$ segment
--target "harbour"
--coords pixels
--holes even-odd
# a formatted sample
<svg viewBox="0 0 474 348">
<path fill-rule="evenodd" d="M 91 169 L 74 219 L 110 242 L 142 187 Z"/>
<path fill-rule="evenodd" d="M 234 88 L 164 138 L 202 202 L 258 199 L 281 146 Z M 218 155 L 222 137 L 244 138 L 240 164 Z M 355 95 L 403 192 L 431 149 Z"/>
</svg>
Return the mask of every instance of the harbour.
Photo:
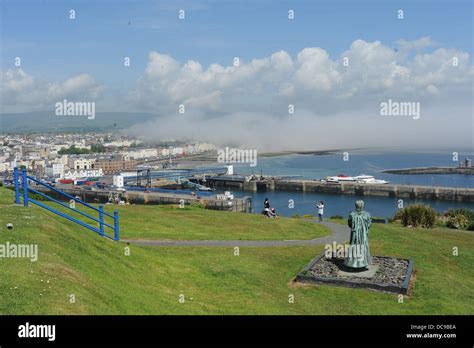
<svg viewBox="0 0 474 348">
<path fill-rule="evenodd" d="M 350 210 L 355 199 L 363 199 L 378 217 L 392 217 L 401 206 L 416 203 L 428 204 L 441 213 L 449 209 L 465 208 L 474 209 L 474 189 L 471 176 L 458 174 L 418 175 L 386 173 L 387 164 L 377 162 L 382 159 L 391 163 L 414 163 L 405 159 L 411 154 L 393 155 L 353 154 L 350 163 L 341 162 L 337 153 L 314 155 L 289 154 L 280 156 L 262 157 L 257 168 L 241 165 L 229 165 L 213 162 L 211 158 L 193 166 L 194 161 L 176 160 L 171 167 L 144 165 L 134 171 L 124 171 L 111 175 L 56 180 L 55 186 L 90 203 L 163 204 L 173 204 L 181 206 L 197 205 L 203 208 L 226 211 L 259 213 L 262 209 L 261 202 L 268 197 L 280 216 L 290 216 L 313 215 L 315 202 L 324 201 L 329 215 L 343 215 Z M 436 154 L 434 160 L 440 163 L 441 154 Z M 343 170 L 349 174 L 333 174 Z M 420 162 L 430 165 L 433 161 Z"/>
<path fill-rule="evenodd" d="M 209 186 L 216 188 L 232 188 L 244 191 L 276 191 L 305 192 L 331 194 L 338 194 L 364 196 L 373 196 L 395 198 L 404 198 L 430 200 L 440 200 L 464 202 L 474 202 L 474 188 L 442 187 L 415 185 L 383 184 L 375 184 L 344 182 L 334 183 L 315 180 L 289 180 L 273 178 L 264 178 L 257 180 L 246 181 L 244 176 L 219 176 L 206 179 Z"/>
</svg>

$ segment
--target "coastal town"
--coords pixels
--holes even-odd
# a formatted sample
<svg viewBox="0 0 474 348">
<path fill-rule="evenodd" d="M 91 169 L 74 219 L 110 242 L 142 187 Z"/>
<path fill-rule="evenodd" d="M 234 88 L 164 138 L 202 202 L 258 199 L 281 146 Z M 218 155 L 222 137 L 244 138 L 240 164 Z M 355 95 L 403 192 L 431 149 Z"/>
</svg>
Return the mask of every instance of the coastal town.
<svg viewBox="0 0 474 348">
<path fill-rule="evenodd" d="M 161 161 L 165 162 L 162 167 L 167 165 L 174 159 L 205 153 L 216 149 L 214 145 L 206 143 L 195 143 L 173 142 L 154 144 L 147 144 L 141 139 L 109 133 L 89 133 L 73 134 L 69 133 L 59 134 L 0 134 L 0 180 L 10 177 L 14 167 L 26 169 L 37 177 L 53 180 L 58 179 L 74 179 L 84 177 L 99 177 L 103 175 L 111 175 L 126 171 L 134 171 L 144 165 L 157 163 Z"/>
</svg>

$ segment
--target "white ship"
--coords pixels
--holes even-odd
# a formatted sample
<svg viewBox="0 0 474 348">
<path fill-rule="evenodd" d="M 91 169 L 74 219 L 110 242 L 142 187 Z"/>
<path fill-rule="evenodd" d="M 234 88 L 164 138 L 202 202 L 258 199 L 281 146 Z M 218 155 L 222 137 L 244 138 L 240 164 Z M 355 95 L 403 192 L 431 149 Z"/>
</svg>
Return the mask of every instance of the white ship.
<svg viewBox="0 0 474 348">
<path fill-rule="evenodd" d="M 375 179 L 374 176 L 368 175 L 364 175 L 364 174 L 357 176 L 354 177 L 345 175 L 346 174 L 340 174 L 336 176 L 329 176 L 326 178 L 326 182 L 338 183 L 343 182 L 351 182 L 369 184 L 387 184 L 388 182 L 389 181 L 379 179 Z"/>
<path fill-rule="evenodd" d="M 376 179 L 372 176 L 368 175 L 359 175 L 361 176 L 356 176 L 356 181 L 357 183 L 372 184 L 387 184 L 388 182 L 388 181 L 380 179 Z"/>
<path fill-rule="evenodd" d="M 355 177 L 351 177 L 344 174 L 339 174 L 336 176 L 328 176 L 326 179 L 327 182 L 332 182 L 336 183 L 343 182 L 355 182 L 356 180 L 356 178 Z"/>
</svg>

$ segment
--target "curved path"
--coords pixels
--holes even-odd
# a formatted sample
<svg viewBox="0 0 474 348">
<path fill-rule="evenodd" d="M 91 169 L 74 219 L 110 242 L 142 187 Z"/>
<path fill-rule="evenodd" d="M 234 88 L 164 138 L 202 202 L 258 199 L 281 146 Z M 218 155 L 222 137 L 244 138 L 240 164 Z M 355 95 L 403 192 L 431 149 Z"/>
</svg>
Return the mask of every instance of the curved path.
<svg viewBox="0 0 474 348">
<path fill-rule="evenodd" d="M 166 240 L 161 241 L 139 240 L 122 240 L 122 241 L 138 245 L 161 246 L 174 246 L 213 247 L 242 247 L 246 246 L 253 247 L 276 247 L 302 245 L 309 245 L 333 243 L 333 242 L 342 243 L 349 239 L 349 229 L 346 225 L 325 221 L 321 222 L 314 222 L 319 223 L 327 227 L 332 233 L 330 235 L 318 238 L 307 240 L 226 240 Z"/>
</svg>

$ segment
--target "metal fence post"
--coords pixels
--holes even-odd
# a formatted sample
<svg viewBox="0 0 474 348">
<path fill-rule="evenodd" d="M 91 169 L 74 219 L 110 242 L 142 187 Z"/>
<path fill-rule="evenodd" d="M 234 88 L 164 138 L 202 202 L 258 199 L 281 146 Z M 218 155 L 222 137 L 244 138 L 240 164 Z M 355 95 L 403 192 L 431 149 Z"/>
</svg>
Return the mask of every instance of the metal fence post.
<svg viewBox="0 0 474 348">
<path fill-rule="evenodd" d="M 99 205 L 99 211 L 100 229 L 100 235 L 103 236 L 104 236 L 104 217 L 103 204 Z"/>
<path fill-rule="evenodd" d="M 119 219 L 118 212 L 116 209 L 114 212 L 114 225 L 115 237 L 115 241 L 118 241 L 119 239 Z"/>
<path fill-rule="evenodd" d="M 19 180 L 19 176 L 18 167 L 15 167 L 14 170 L 14 176 L 15 194 L 15 203 L 19 205 L 20 203 L 21 205 L 20 199 L 20 195 Z"/>
<path fill-rule="evenodd" d="M 27 173 L 26 169 L 22 169 L 22 180 L 23 198 L 24 203 L 23 201 L 25 207 L 28 207 L 28 192 Z"/>
</svg>

